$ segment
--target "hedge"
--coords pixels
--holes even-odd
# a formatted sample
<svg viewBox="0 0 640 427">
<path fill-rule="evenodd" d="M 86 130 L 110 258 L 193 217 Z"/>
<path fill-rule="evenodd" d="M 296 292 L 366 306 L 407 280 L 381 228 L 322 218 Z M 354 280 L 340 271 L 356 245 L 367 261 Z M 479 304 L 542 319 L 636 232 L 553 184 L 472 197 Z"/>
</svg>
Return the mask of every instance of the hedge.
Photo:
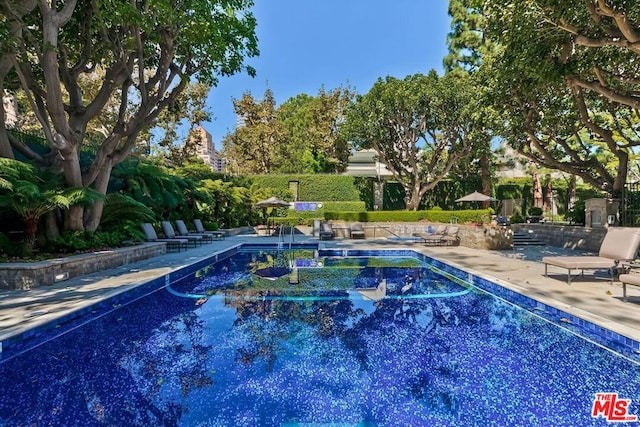
<svg viewBox="0 0 640 427">
<path fill-rule="evenodd" d="M 448 223 L 456 221 L 460 223 L 473 222 L 488 223 L 493 210 L 488 209 L 480 209 L 478 210 L 458 210 L 454 211 L 434 210 L 410 211 L 378 211 L 356 212 L 345 212 L 329 211 L 325 212 L 325 220 L 332 220 L 357 221 L 364 222 L 407 222 L 426 221 L 444 223 Z"/>
<path fill-rule="evenodd" d="M 272 188 L 279 191 L 289 192 L 289 181 L 298 181 L 298 201 L 360 201 L 360 195 L 359 190 L 355 184 L 355 177 L 344 175 L 329 175 L 317 174 L 303 175 L 294 174 L 290 175 L 252 175 L 248 178 L 263 188 Z"/>
</svg>

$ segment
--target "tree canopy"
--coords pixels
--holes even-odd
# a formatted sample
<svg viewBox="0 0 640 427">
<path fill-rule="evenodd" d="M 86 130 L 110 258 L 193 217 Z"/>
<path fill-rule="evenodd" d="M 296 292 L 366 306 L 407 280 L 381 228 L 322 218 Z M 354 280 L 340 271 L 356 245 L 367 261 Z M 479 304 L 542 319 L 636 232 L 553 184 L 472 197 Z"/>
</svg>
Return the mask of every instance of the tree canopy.
<svg viewBox="0 0 640 427">
<path fill-rule="evenodd" d="M 635 1 L 615 0 L 597 0 L 586 2 L 539 0 L 525 2 L 484 0 L 483 13 L 487 21 L 485 34 L 500 46 L 486 63 L 485 78 L 492 83 L 495 105 L 504 112 L 505 135 L 519 151 L 543 166 L 577 175 L 595 187 L 618 195 L 625 184 L 629 159 L 640 142 L 637 132 L 640 83 L 637 78 L 640 72 L 640 31 L 640 12 Z"/>
<path fill-rule="evenodd" d="M 234 110 L 241 119 L 241 125 L 232 133 L 226 136 L 223 142 L 225 154 L 237 172 L 253 174 L 280 173 L 326 173 L 345 172 L 350 147 L 340 131 L 347 107 L 354 96 L 351 90 L 340 88 L 327 91 L 321 87 L 316 97 L 302 93 L 277 106 L 273 92 L 268 88 L 261 100 L 256 100 L 251 93 L 245 93 L 241 99 L 234 100 Z"/>
<path fill-rule="evenodd" d="M 358 95 L 347 116 L 344 133 L 356 148 L 374 148 L 381 161 L 385 163 L 395 178 L 405 188 L 407 209 L 416 210 L 424 194 L 446 176 L 456 162 L 470 151 L 474 143 L 474 124 L 469 106 L 473 92 L 469 80 L 461 76 L 446 75 L 441 78 L 433 70 L 427 75 L 417 74 L 408 76 L 402 80 L 392 77 L 378 80 L 366 95 Z"/>
<path fill-rule="evenodd" d="M 124 160 L 139 142 L 140 133 L 152 125 L 160 113 L 174 104 L 191 79 L 213 86 L 219 76 L 230 75 L 245 70 L 253 76 L 255 70 L 244 65 L 245 58 L 257 55 L 256 21 L 248 9 L 254 3 L 250 0 L 158 0 L 136 1 L 106 0 L 98 2 L 87 0 L 74 0 L 63 2 L 9 0 L 0 3 L 0 14 L 5 17 L 0 24 L 0 89 L 23 91 L 43 130 L 51 150 L 50 155 L 42 156 L 8 135 L 3 121 L 0 127 L 0 156 L 11 157 L 14 148 L 30 158 L 61 169 L 68 187 L 92 187 L 100 193 L 105 194 L 113 166 Z M 92 162 L 85 165 L 80 163 L 80 152 L 87 139 L 87 130 L 90 122 L 101 116 L 106 106 L 114 97 L 118 100 L 113 120 L 105 134 L 99 137 Z M 93 230 L 98 226 L 103 205 L 99 201 L 88 210 L 73 206 L 66 214 L 65 228 L 77 230 Z M 98 90 L 89 97 L 81 88 L 82 78 L 96 73 L 102 76 Z"/>
</svg>

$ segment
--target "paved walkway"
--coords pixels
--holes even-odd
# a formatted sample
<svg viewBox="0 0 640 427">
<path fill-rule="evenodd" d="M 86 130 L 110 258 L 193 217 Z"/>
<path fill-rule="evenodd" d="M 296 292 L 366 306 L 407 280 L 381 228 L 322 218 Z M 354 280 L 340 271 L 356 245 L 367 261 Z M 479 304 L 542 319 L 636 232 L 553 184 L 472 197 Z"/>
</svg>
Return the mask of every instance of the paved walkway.
<svg viewBox="0 0 640 427">
<path fill-rule="evenodd" d="M 521 250 L 507 251 L 476 250 L 464 247 L 426 247 L 420 244 L 385 240 L 344 240 L 320 241 L 320 248 L 362 248 L 375 249 L 410 248 L 454 265 L 536 299 L 640 342 L 640 290 L 631 286 L 628 303 L 622 302 L 622 288 L 619 282 L 610 283 L 606 277 L 593 277 L 587 272 L 583 278 L 577 278 L 568 286 L 566 282 L 566 270 L 550 268 L 549 277 L 544 277 L 544 265 L 538 260 L 547 255 L 582 254 L 578 252 L 549 247 L 533 247 Z M 184 252 L 167 254 L 114 269 L 76 278 L 28 291 L 0 291 L 0 342 L 12 336 L 16 335 L 136 286 L 157 277 L 243 243 L 277 243 L 277 238 L 259 236 L 233 236 L 221 241 L 216 241 Z M 317 238 L 296 235 L 296 242 L 318 242 Z"/>
</svg>

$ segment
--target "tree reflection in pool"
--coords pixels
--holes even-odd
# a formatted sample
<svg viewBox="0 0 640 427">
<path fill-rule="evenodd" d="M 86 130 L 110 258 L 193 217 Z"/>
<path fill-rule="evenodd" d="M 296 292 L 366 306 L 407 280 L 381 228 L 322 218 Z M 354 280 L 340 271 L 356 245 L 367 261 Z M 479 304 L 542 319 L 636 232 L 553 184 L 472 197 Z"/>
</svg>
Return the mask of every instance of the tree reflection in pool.
<svg viewBox="0 0 640 427">
<path fill-rule="evenodd" d="M 291 273 L 270 281 L 252 273 L 273 261 L 273 253 L 240 253 L 144 298 L 136 300 L 0 365 L 0 425 L 217 425 L 240 426 L 326 423 L 336 425 L 571 425 L 607 424 L 603 419 L 591 419 L 592 402 L 596 392 L 617 392 L 621 398 L 639 399 L 640 393 L 638 365 L 481 291 L 440 274 L 414 259 L 326 259 L 314 264 L 291 262 Z M 629 413 L 640 413 L 633 399 Z"/>
</svg>

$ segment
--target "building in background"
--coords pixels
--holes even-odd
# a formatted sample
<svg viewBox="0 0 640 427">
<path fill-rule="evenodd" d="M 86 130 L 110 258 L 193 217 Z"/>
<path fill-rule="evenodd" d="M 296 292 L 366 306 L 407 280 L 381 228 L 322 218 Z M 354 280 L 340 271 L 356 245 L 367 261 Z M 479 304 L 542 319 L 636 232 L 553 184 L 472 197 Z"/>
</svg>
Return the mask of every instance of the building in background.
<svg viewBox="0 0 640 427">
<path fill-rule="evenodd" d="M 203 160 L 203 162 L 213 170 L 219 172 L 223 171 L 224 165 L 224 159 L 220 157 L 220 153 L 215 149 L 215 144 L 210 133 L 205 130 L 201 125 L 192 132 L 199 137 L 195 145 L 196 155 Z"/>
</svg>

